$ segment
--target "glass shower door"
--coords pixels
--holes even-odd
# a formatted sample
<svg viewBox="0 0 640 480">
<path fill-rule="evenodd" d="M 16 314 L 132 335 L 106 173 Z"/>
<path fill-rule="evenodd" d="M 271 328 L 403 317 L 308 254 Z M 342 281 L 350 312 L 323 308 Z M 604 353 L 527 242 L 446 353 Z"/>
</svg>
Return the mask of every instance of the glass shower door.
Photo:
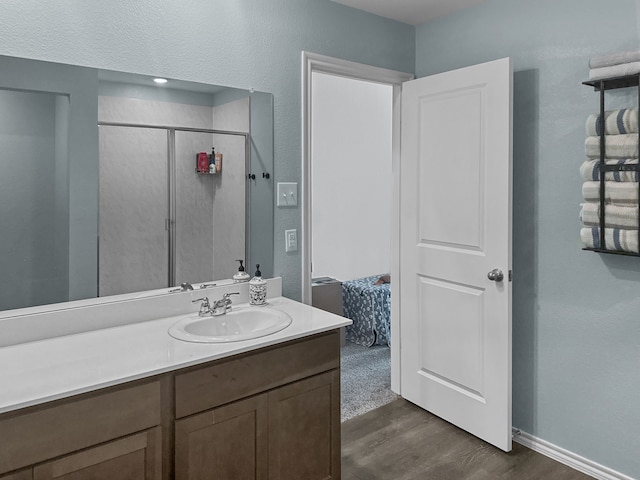
<svg viewBox="0 0 640 480">
<path fill-rule="evenodd" d="M 214 247 L 213 236 L 213 209 L 216 175 L 202 174 L 196 173 L 196 155 L 200 152 L 211 154 L 213 142 L 211 133 L 183 131 L 175 131 L 174 151 L 175 155 L 175 225 L 175 248 L 174 252 L 175 264 L 174 284 L 179 285 L 183 282 L 196 283 L 213 281 L 213 251 Z"/>
<path fill-rule="evenodd" d="M 136 127 L 107 126 L 101 125 L 99 129 L 100 166 L 99 173 L 99 296 L 104 296 L 169 287 L 169 235 L 168 231 L 169 195 L 168 143 L 166 130 Z"/>
<path fill-rule="evenodd" d="M 231 278 L 237 270 L 237 259 L 246 259 L 246 191 L 247 187 L 245 137 L 240 135 L 183 131 L 176 130 L 175 138 L 175 284 L 186 282 L 194 283 Z M 195 173 L 197 152 L 211 153 L 212 147 L 223 155 L 222 172 L 213 175 Z"/>
</svg>

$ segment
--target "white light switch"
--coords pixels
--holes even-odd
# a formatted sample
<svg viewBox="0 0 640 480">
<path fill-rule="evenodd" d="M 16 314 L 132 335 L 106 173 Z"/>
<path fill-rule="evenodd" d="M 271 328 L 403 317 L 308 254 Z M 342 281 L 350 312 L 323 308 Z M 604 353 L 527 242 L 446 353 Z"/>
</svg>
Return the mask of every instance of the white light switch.
<svg viewBox="0 0 640 480">
<path fill-rule="evenodd" d="M 285 252 L 293 252 L 297 251 L 297 232 L 296 228 L 291 230 L 285 230 Z"/>
<path fill-rule="evenodd" d="M 298 202 L 297 183 L 293 182 L 277 182 L 277 206 L 281 207 L 286 206 L 297 206 Z"/>
</svg>

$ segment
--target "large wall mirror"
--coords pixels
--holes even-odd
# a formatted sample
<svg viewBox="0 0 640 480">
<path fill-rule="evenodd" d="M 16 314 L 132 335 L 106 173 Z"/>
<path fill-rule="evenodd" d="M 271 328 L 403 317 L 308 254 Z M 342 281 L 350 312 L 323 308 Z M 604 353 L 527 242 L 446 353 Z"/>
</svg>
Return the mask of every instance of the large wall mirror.
<svg viewBox="0 0 640 480">
<path fill-rule="evenodd" d="M 264 276 L 273 275 L 273 100 L 271 94 L 169 79 L 164 83 L 155 83 L 153 77 L 9 57 L 0 56 L 0 310 L 5 315 L 16 309 L 99 297 L 100 301 L 124 298 L 119 295 L 143 291 L 166 295 L 183 283 L 205 283 L 230 278 L 237 270 L 237 259 L 243 259 L 248 266 L 259 263 Z M 217 155 L 220 162 L 206 171 L 197 161 Z"/>
</svg>

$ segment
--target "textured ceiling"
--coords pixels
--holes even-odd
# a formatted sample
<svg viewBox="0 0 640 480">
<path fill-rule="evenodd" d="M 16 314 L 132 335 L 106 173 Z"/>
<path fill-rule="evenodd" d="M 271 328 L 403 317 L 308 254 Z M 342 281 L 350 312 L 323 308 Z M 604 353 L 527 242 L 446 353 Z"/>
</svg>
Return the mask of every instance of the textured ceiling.
<svg viewBox="0 0 640 480">
<path fill-rule="evenodd" d="M 486 0 L 332 0 L 348 6 L 402 22 L 413 25 L 419 25 L 435 18 L 439 17 L 470 7 L 486 2 Z"/>
</svg>

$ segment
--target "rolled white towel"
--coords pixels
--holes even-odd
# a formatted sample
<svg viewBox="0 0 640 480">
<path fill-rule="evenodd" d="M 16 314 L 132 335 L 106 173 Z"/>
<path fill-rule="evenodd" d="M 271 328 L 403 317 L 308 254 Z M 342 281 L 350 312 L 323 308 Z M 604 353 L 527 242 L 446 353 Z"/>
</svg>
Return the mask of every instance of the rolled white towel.
<svg viewBox="0 0 640 480">
<path fill-rule="evenodd" d="M 580 167 L 580 172 L 584 181 L 599 181 L 600 168 L 599 166 L 600 162 L 599 159 L 587 159 Z M 640 178 L 640 173 L 632 171 L 617 171 L 613 172 L 605 172 L 605 181 L 628 182 L 637 182 Z M 605 159 L 605 164 L 609 165 L 638 164 L 638 159 Z"/>
<path fill-rule="evenodd" d="M 605 181 L 605 202 L 611 204 L 625 206 L 632 206 L 638 204 L 638 184 L 634 182 L 617 182 Z M 592 202 L 599 202 L 600 198 L 600 181 L 587 181 L 583 183 L 582 194 L 585 201 Z"/>
<path fill-rule="evenodd" d="M 609 250 L 631 252 L 638 253 L 638 230 L 617 229 L 611 228 L 605 228 L 605 244 L 604 248 Z M 600 229 L 596 227 L 585 227 L 580 230 L 581 241 L 583 246 L 587 248 L 602 248 L 600 238 Z"/>
<path fill-rule="evenodd" d="M 605 154 L 606 158 L 620 158 L 624 159 L 633 158 L 638 158 L 638 134 L 605 135 Z M 585 153 L 588 158 L 600 158 L 600 136 L 588 136 L 585 140 Z"/>
<path fill-rule="evenodd" d="M 589 67 L 593 69 L 615 65 L 640 61 L 640 50 L 635 50 L 633 51 L 626 51 L 592 57 L 589 62 Z"/>
<path fill-rule="evenodd" d="M 605 112 L 605 134 L 610 135 L 614 135 L 632 133 L 638 133 L 638 107 L 633 107 L 627 109 L 613 110 Z M 601 134 L 602 128 L 602 121 L 599 114 L 592 114 L 587 119 L 585 126 L 587 136 L 597 136 Z"/>
<path fill-rule="evenodd" d="M 638 206 L 622 206 L 607 204 L 605 207 L 605 227 L 614 228 L 629 229 L 633 228 L 638 229 Z M 600 226 L 600 207 L 599 203 L 593 202 L 587 202 L 582 204 L 580 214 L 580 218 L 584 226 L 589 226 L 596 227 Z"/>
<path fill-rule="evenodd" d="M 618 77 L 637 74 L 640 73 L 640 61 L 636 61 L 625 63 L 589 69 L 589 80 L 598 80 Z"/>
</svg>

